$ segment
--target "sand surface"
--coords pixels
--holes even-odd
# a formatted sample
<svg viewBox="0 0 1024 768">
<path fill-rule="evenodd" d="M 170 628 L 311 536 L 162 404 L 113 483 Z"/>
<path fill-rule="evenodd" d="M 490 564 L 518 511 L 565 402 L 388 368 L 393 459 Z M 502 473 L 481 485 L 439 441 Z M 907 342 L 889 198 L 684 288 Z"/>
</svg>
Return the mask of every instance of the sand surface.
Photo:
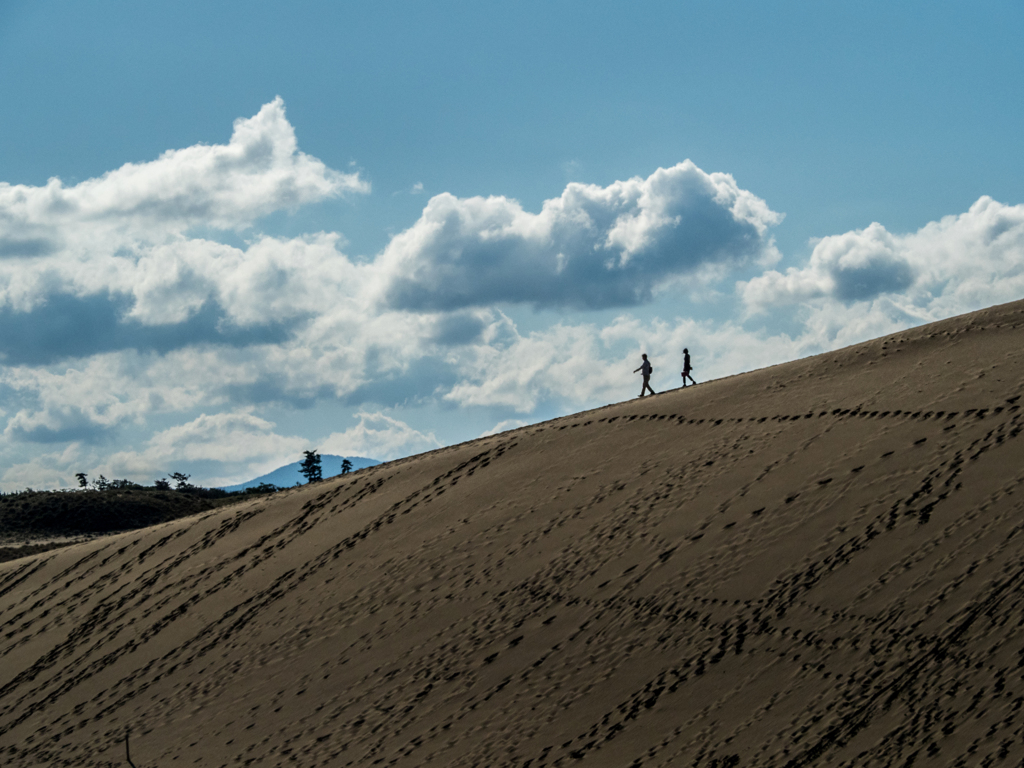
<svg viewBox="0 0 1024 768">
<path fill-rule="evenodd" d="M 129 728 L 135 766 L 735 766 L 1016 766 L 1024 759 L 1024 422 L 1024 302 L 940 322 L 829 354 L 536 425 L 181 520 L 0 564 L 0 765 L 125 766 L 124 729 Z"/>
</svg>

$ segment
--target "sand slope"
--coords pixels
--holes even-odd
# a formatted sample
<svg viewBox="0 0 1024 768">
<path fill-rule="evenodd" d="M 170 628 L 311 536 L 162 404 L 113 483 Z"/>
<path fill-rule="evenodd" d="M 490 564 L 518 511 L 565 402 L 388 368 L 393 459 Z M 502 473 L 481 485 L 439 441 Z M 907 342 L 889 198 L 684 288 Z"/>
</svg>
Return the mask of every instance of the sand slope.
<svg viewBox="0 0 1024 768">
<path fill-rule="evenodd" d="M 1020 397 L 1024 378 L 1024 303 L 1013 303 L 791 364 L 609 407 L 361 471 L 355 475 L 167 524 L 0 565 L 0 761 L 5 765 L 124 765 L 124 730 L 130 725 L 136 766 L 199 765 L 599 766 L 1018 765 L 1024 755 L 1024 446 Z"/>
</svg>

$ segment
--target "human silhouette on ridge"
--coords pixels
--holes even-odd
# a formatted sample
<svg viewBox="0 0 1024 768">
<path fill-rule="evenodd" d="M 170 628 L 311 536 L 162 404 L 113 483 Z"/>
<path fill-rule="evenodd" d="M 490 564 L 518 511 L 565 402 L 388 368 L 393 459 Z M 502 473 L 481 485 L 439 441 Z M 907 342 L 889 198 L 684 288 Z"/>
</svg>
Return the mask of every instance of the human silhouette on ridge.
<svg viewBox="0 0 1024 768">
<path fill-rule="evenodd" d="M 684 348 L 683 353 L 684 357 L 683 362 L 683 370 L 681 374 L 683 381 L 683 387 L 687 387 L 687 377 L 695 385 L 697 382 L 690 376 L 690 372 L 692 369 L 689 352 L 687 348 Z"/>
<path fill-rule="evenodd" d="M 657 393 L 650 387 L 649 381 L 653 368 L 645 352 L 642 356 L 643 361 L 640 367 L 634 370 L 634 374 L 638 371 L 642 373 L 643 384 L 640 397 L 644 397 L 646 392 L 649 391 L 652 395 Z"/>
</svg>

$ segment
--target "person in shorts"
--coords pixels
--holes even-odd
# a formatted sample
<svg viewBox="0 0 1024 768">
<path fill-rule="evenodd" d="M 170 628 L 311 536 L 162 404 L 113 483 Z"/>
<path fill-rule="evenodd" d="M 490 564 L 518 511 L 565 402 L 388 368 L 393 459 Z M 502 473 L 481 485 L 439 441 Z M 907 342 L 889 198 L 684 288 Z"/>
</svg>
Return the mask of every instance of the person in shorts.
<svg viewBox="0 0 1024 768">
<path fill-rule="evenodd" d="M 683 387 L 686 387 L 688 377 L 692 384 L 696 384 L 695 380 L 690 376 L 690 372 L 692 369 L 688 349 L 684 348 L 683 353 L 684 357 L 683 362 L 683 370 L 681 374 L 683 381 Z"/>
</svg>

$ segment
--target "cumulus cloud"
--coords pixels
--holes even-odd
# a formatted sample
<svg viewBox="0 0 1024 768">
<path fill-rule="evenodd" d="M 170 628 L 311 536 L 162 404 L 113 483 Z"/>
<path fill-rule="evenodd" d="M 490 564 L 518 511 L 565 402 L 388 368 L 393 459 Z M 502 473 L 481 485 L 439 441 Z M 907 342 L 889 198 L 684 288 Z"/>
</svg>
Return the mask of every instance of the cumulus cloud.
<svg viewBox="0 0 1024 768">
<path fill-rule="evenodd" d="M 881 294 L 904 291 L 913 281 L 915 272 L 906 256 L 901 242 L 877 222 L 864 229 L 824 238 L 815 246 L 808 264 L 804 267 L 788 269 L 785 275 L 773 270 L 751 280 L 742 287 L 744 299 L 751 308 L 761 312 L 770 307 L 829 297 L 846 303 L 872 299 Z"/>
<path fill-rule="evenodd" d="M 188 423 L 166 429 L 151 438 L 145 456 L 151 461 L 164 464 L 175 459 L 183 459 L 188 461 L 207 460 L 238 462 L 264 458 L 268 456 L 298 454 L 307 443 L 302 437 L 284 437 L 275 433 L 275 424 L 246 411 L 209 414 L 203 414 Z"/>
<path fill-rule="evenodd" d="M 622 392 L 628 379 L 624 362 L 616 368 L 609 364 L 607 345 L 603 344 L 597 328 L 589 324 L 570 325 L 559 324 L 552 327 L 524 335 L 516 333 L 510 344 L 500 345 L 481 344 L 467 350 L 460 360 L 460 380 L 444 395 L 444 399 L 460 406 L 479 406 L 508 408 L 520 413 L 532 411 L 542 402 L 550 400 L 577 403 L 592 401 L 615 390 Z"/>
<path fill-rule="evenodd" d="M 362 412 L 355 414 L 360 423 L 342 432 L 334 432 L 321 442 L 320 452 L 344 455 L 364 456 L 385 460 L 439 448 L 441 444 L 432 432 L 425 433 L 415 430 L 406 423 L 380 412 Z"/>
<path fill-rule="evenodd" d="M 539 214 L 526 212 L 517 201 L 502 197 L 460 199 L 446 193 L 431 198 L 415 225 L 393 238 L 377 261 L 381 294 L 388 307 L 416 311 L 447 310 L 505 302 L 584 308 L 630 306 L 649 301 L 656 286 L 678 275 L 694 272 L 709 264 L 737 264 L 775 256 L 767 231 L 782 218 L 761 199 L 738 186 L 730 174 L 707 174 L 688 160 L 673 167 L 603 187 L 570 182 L 560 197 L 545 201 Z"/>
<path fill-rule="evenodd" d="M 129 360 L 116 356 L 100 356 L 94 358 L 79 369 L 55 371 L 25 366 L 0 369 L 0 382 L 8 392 L 8 397 L 20 406 L 9 418 L 4 431 L 5 437 L 19 441 L 42 442 L 46 443 L 72 441 L 94 442 L 102 439 L 105 432 L 124 422 L 140 418 L 151 410 L 152 404 L 144 386 L 139 386 L 137 371 Z"/>
<path fill-rule="evenodd" d="M 227 145 L 199 145 L 166 152 L 155 161 L 127 164 L 98 178 L 67 187 L 55 177 L 44 188 L 0 183 L 0 208 L 13 235 L 5 235 L 5 242 L 21 243 L 21 253 L 49 250 L 50 240 L 30 237 L 18 240 L 18 232 L 78 224 L 84 229 L 103 229 L 106 236 L 118 231 L 145 239 L 195 226 L 235 229 L 251 225 L 257 218 L 277 210 L 293 208 L 345 192 L 367 192 L 369 185 L 356 174 L 346 174 L 327 168 L 322 162 L 299 151 L 294 130 L 286 118 L 281 97 L 263 106 L 253 118 L 235 120 L 233 135 Z"/>
<path fill-rule="evenodd" d="M 22 454 L 11 458 L 0 472 L 0 486 L 9 491 L 31 488 L 41 489 L 48 488 L 65 488 L 77 486 L 76 472 L 83 471 L 90 472 L 93 457 L 83 450 L 80 443 L 73 442 L 53 450 L 49 450 L 27 458 Z"/>
<path fill-rule="evenodd" d="M 911 319 L 923 322 L 1018 298 L 1024 294 L 1024 205 L 1009 206 L 982 196 L 967 212 L 930 223 L 913 234 L 893 235 L 877 222 L 863 229 L 820 239 L 805 266 L 789 268 L 784 274 L 773 269 L 749 281 L 738 283 L 738 291 L 750 313 L 763 313 L 773 308 L 802 304 L 834 314 L 883 313 L 901 322 Z M 853 313 L 842 309 L 862 305 Z"/>
<path fill-rule="evenodd" d="M 129 163 L 103 176 L 68 187 L 55 177 L 42 187 L 0 184 L 0 321 L 20 332 L 7 335 L 0 352 L 8 362 L 42 362 L 127 348 L 164 350 L 197 341 L 247 345 L 280 340 L 289 322 L 338 298 L 339 288 L 358 270 L 335 248 L 339 235 L 323 234 L 285 241 L 262 237 L 242 249 L 190 235 L 190 230 L 245 229 L 266 214 L 346 193 L 367 193 L 370 186 L 355 173 L 340 173 L 298 150 L 293 128 L 286 119 L 281 98 L 265 105 L 253 118 L 237 120 L 227 145 L 199 145 L 167 152 L 152 162 Z M 238 333 L 255 325 L 276 327 L 273 333 Z"/>
</svg>

